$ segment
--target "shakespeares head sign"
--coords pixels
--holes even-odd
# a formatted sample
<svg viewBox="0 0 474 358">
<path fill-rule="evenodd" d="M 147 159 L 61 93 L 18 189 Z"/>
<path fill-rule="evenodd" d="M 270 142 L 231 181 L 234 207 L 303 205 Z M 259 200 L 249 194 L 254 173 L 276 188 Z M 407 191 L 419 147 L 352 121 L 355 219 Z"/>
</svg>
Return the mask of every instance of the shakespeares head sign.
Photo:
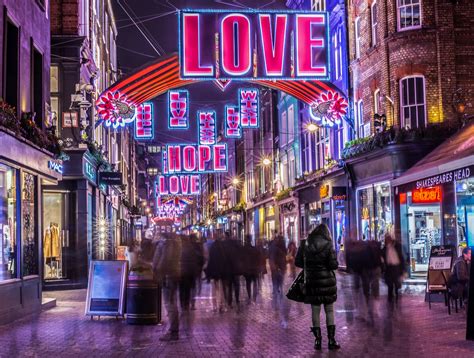
<svg viewBox="0 0 474 358">
<path fill-rule="evenodd" d="M 326 13 L 320 12 L 263 11 L 258 13 L 250 10 L 233 12 L 225 10 L 182 10 L 180 14 L 179 29 L 181 78 L 216 79 L 314 79 L 325 80 L 329 79 L 328 20 Z"/>
</svg>

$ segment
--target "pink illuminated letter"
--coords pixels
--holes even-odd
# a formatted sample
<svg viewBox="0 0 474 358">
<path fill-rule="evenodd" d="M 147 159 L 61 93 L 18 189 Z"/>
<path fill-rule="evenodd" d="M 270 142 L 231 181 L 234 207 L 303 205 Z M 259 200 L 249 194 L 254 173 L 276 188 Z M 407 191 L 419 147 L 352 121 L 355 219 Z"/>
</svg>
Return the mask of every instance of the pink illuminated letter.
<svg viewBox="0 0 474 358">
<path fill-rule="evenodd" d="M 213 70 L 212 66 L 202 66 L 200 62 L 200 33 L 199 26 L 200 14 L 183 14 L 183 73 L 187 76 L 213 76 Z"/>
<path fill-rule="evenodd" d="M 324 38 L 320 37 L 313 37 L 312 34 L 313 26 L 325 26 L 325 19 L 324 15 L 318 14 L 298 14 L 296 17 L 296 26 L 297 70 L 297 76 L 326 76 L 326 65 L 322 65 L 318 66 L 313 64 L 313 59 L 318 56 L 313 51 L 319 48 L 325 48 Z"/>
<path fill-rule="evenodd" d="M 224 70 L 227 74 L 236 76 L 245 74 L 250 70 L 251 64 L 251 45 L 250 22 L 247 16 L 240 14 L 229 14 L 222 19 L 221 26 L 221 38 L 222 60 L 222 65 Z"/>
<path fill-rule="evenodd" d="M 264 60 L 266 71 L 266 75 L 273 76 L 282 76 L 283 72 L 284 53 L 285 49 L 288 19 L 286 15 L 276 15 L 275 26 L 274 32 L 272 31 L 271 18 L 269 14 L 259 15 L 259 22 Z"/>
</svg>

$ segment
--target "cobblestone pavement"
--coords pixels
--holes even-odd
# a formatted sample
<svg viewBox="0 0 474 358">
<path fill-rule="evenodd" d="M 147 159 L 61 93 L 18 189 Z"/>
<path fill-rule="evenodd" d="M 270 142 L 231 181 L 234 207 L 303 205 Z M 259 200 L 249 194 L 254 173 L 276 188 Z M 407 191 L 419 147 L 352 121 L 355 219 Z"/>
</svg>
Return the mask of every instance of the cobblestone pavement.
<svg viewBox="0 0 474 358">
<path fill-rule="evenodd" d="M 205 294 L 210 288 L 205 284 L 195 312 L 194 335 L 175 342 L 161 342 L 157 339 L 166 329 L 164 325 L 154 326 L 129 326 L 124 321 L 108 318 L 92 321 L 84 315 L 85 290 L 45 293 L 45 297 L 58 297 L 58 306 L 39 315 L 25 318 L 8 325 L 0 326 L 0 357 L 212 357 L 301 357 L 305 356 L 348 357 L 474 357 L 474 342 L 465 341 L 465 312 L 453 313 L 450 317 L 443 303 L 434 304 L 431 311 L 420 293 L 405 293 L 399 306 L 392 314 L 386 309 L 384 292 L 374 306 L 374 318 L 372 323 L 362 305 L 354 303 L 355 297 L 349 276 L 342 273 L 339 277 L 339 298 L 336 304 L 337 337 L 342 347 L 341 351 L 329 352 L 323 327 L 323 352 L 315 354 L 309 329 L 311 322 L 309 306 L 295 303 L 289 303 L 289 319 L 287 328 L 282 327 L 280 313 L 272 309 L 271 292 L 267 277 L 257 304 L 245 305 L 239 315 L 234 309 L 223 313 L 211 312 L 209 298 Z"/>
</svg>

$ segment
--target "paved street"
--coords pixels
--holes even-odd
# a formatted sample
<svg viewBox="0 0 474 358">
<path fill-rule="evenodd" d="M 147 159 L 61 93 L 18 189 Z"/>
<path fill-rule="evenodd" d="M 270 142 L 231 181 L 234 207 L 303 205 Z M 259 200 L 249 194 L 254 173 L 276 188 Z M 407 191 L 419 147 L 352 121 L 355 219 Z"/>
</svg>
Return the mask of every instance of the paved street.
<svg viewBox="0 0 474 358">
<path fill-rule="evenodd" d="M 203 293 L 195 312 L 195 324 L 193 337 L 170 343 L 159 342 L 158 337 L 164 332 L 165 326 L 129 326 L 125 322 L 112 319 L 91 320 L 83 315 L 84 310 L 85 290 L 47 293 L 48 297 L 54 296 L 58 298 L 58 306 L 35 317 L 28 317 L 14 323 L 0 327 L 0 357 L 97 357 L 106 355 L 112 357 L 239 357 L 243 356 L 272 357 L 297 357 L 314 355 L 313 340 L 309 332 L 310 322 L 309 306 L 290 304 L 290 318 L 287 330 L 281 326 L 279 315 L 272 309 L 270 288 L 267 280 L 262 291 L 262 295 L 256 305 L 245 306 L 241 314 L 231 311 L 220 314 L 211 311 L 209 299 Z M 377 307 L 373 326 L 365 319 L 363 310 L 354 306 L 349 276 L 341 274 L 339 278 L 339 299 L 336 304 L 337 336 L 342 346 L 341 351 L 328 353 L 326 348 L 316 355 L 327 357 L 471 357 L 474 353 L 474 343 L 464 341 L 465 313 L 448 315 L 443 304 L 435 304 L 431 312 L 420 294 L 405 294 L 400 308 L 391 318 L 387 313 L 383 292 Z M 209 292 L 205 284 L 203 292 Z"/>
</svg>

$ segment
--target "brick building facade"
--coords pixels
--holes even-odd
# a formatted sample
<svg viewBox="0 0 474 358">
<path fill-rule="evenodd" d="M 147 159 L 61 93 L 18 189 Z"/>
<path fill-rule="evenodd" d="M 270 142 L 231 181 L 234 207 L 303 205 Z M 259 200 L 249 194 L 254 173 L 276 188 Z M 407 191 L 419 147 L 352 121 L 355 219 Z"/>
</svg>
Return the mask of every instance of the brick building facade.
<svg viewBox="0 0 474 358">
<path fill-rule="evenodd" d="M 376 113 L 386 114 L 388 126 L 413 127 L 422 127 L 426 124 L 445 122 L 456 119 L 456 114 L 453 108 L 453 96 L 459 88 L 465 97 L 474 89 L 473 72 L 474 63 L 473 52 L 474 35 L 471 30 L 473 23 L 474 3 L 468 0 L 452 1 L 417 0 L 410 2 L 402 0 L 351 0 L 349 8 L 349 27 L 350 67 L 353 89 L 357 134 L 361 137 L 374 132 L 374 124 L 370 124 L 370 133 L 367 127 Z M 408 102 L 401 97 L 402 90 L 408 90 Z M 413 88 L 419 94 L 418 98 L 410 93 Z M 415 78 L 414 83 L 403 82 L 409 78 Z M 409 106 L 416 105 L 416 115 Z"/>
</svg>

